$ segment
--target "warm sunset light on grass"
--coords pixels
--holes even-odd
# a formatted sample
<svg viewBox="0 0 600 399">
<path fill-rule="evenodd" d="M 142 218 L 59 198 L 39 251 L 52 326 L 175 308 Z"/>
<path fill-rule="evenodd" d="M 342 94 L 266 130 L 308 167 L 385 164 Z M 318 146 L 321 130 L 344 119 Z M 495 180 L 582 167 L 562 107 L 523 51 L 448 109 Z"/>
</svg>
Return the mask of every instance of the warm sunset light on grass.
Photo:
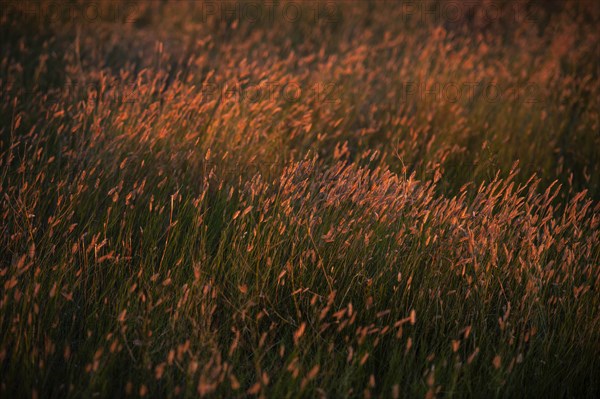
<svg viewBox="0 0 600 399">
<path fill-rule="evenodd" d="M 230 398 L 596 397 L 600 396 L 600 8 L 595 1 L 478 0 L 469 2 L 416 0 L 410 1 L 176 1 L 2 2 L 0 29 L 0 397 L 205 397 Z"/>
</svg>

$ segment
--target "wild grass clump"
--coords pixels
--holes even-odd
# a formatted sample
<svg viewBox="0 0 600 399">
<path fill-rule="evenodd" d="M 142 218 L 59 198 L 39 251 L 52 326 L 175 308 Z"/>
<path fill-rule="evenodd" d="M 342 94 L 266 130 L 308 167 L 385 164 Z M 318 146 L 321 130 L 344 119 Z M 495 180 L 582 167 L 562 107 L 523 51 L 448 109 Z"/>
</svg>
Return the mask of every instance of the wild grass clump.
<svg viewBox="0 0 600 399">
<path fill-rule="evenodd" d="M 302 3 L 302 19 L 283 19 L 281 8 L 299 3 L 280 2 L 271 17 L 258 21 L 205 8 L 207 2 L 148 2 L 119 13 L 112 2 L 100 2 L 101 16 L 93 22 L 26 12 L 16 3 L 7 8 L 0 23 L 0 288 L 0 395 L 4 397 L 146 396 L 151 397 L 370 397 L 505 396 L 596 397 L 600 392 L 600 162 L 598 53 L 600 9 L 592 2 L 501 4 L 496 18 L 483 18 L 488 3 L 470 4 L 460 19 L 413 15 L 389 2 L 338 2 L 318 19 L 310 3 Z M 509 11 L 525 6 L 519 18 Z M 423 2 L 425 8 L 445 3 Z"/>
</svg>

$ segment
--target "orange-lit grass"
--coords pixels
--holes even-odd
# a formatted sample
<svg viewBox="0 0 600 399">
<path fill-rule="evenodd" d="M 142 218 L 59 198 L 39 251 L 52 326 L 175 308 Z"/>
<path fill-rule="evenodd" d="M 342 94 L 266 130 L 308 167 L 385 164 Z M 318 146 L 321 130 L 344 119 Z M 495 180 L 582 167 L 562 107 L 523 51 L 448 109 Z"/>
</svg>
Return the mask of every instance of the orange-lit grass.
<svg viewBox="0 0 600 399">
<path fill-rule="evenodd" d="M 469 27 L 480 36 L 471 36 L 452 26 L 398 24 L 398 10 L 375 6 L 372 26 L 363 19 L 359 5 L 345 5 L 346 22 L 324 28 L 307 23 L 291 27 L 280 21 L 269 27 L 238 25 L 239 32 L 198 21 L 185 4 L 161 10 L 148 5 L 138 24 L 108 31 L 101 27 L 40 26 L 27 33 L 5 19 L 0 26 L 25 42 L 9 41 L 2 51 L 1 159 L 0 284 L 0 390 L 3 396 L 123 396 L 313 396 L 346 397 L 541 395 L 594 396 L 600 388 L 599 238 L 598 81 L 593 57 L 598 35 L 582 13 L 540 14 L 554 33 L 540 34 L 536 25 Z M 456 102 L 421 97 L 403 98 L 403 85 L 410 80 L 449 82 L 496 81 L 509 86 L 535 81 L 544 101 L 533 105 L 511 97 L 493 102 L 463 98 Z M 200 89 L 202 83 L 235 84 L 248 79 L 298 83 L 304 92 L 297 102 L 278 94 L 255 102 L 209 95 Z M 83 79 L 98 85 L 96 90 L 65 88 L 64 79 Z M 329 102 L 314 87 L 333 82 L 338 94 Z M 572 34 L 582 45 L 568 52 Z"/>
</svg>

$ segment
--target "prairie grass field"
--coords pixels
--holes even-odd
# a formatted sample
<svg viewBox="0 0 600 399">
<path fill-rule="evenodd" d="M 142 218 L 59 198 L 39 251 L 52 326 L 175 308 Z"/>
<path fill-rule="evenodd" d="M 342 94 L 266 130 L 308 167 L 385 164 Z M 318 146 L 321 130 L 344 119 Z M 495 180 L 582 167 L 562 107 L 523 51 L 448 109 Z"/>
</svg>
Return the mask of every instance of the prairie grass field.
<svg viewBox="0 0 600 399">
<path fill-rule="evenodd" d="M 0 19 L 0 398 L 142 397 L 291 398 L 600 397 L 600 4 L 590 0 L 364 0 L 112 1 L 2 1 Z"/>
</svg>

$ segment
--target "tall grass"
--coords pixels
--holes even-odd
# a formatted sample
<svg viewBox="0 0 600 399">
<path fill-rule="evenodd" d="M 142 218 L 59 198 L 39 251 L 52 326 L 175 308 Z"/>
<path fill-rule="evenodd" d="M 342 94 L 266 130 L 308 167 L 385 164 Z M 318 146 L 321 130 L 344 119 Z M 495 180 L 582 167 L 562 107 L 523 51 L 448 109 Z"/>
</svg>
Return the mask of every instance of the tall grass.
<svg viewBox="0 0 600 399">
<path fill-rule="evenodd" d="M 364 397 L 506 396 L 594 397 L 600 393 L 600 205 L 598 24 L 600 11 L 594 2 L 537 3 L 485 2 L 463 6 L 458 19 L 442 13 L 420 15 L 390 1 L 345 2 L 309 3 L 225 3 L 274 7 L 270 16 L 254 22 L 238 8 L 233 14 L 208 2 L 101 3 L 99 18 L 49 13 L 48 3 L 10 4 L 2 14 L 0 60 L 0 392 L 3 397 L 173 396 Z M 301 17 L 292 19 L 282 14 L 285 7 L 301 7 Z M 448 2 L 413 2 L 419 7 L 448 7 Z M 56 3 L 81 13 L 80 3 Z"/>
</svg>

